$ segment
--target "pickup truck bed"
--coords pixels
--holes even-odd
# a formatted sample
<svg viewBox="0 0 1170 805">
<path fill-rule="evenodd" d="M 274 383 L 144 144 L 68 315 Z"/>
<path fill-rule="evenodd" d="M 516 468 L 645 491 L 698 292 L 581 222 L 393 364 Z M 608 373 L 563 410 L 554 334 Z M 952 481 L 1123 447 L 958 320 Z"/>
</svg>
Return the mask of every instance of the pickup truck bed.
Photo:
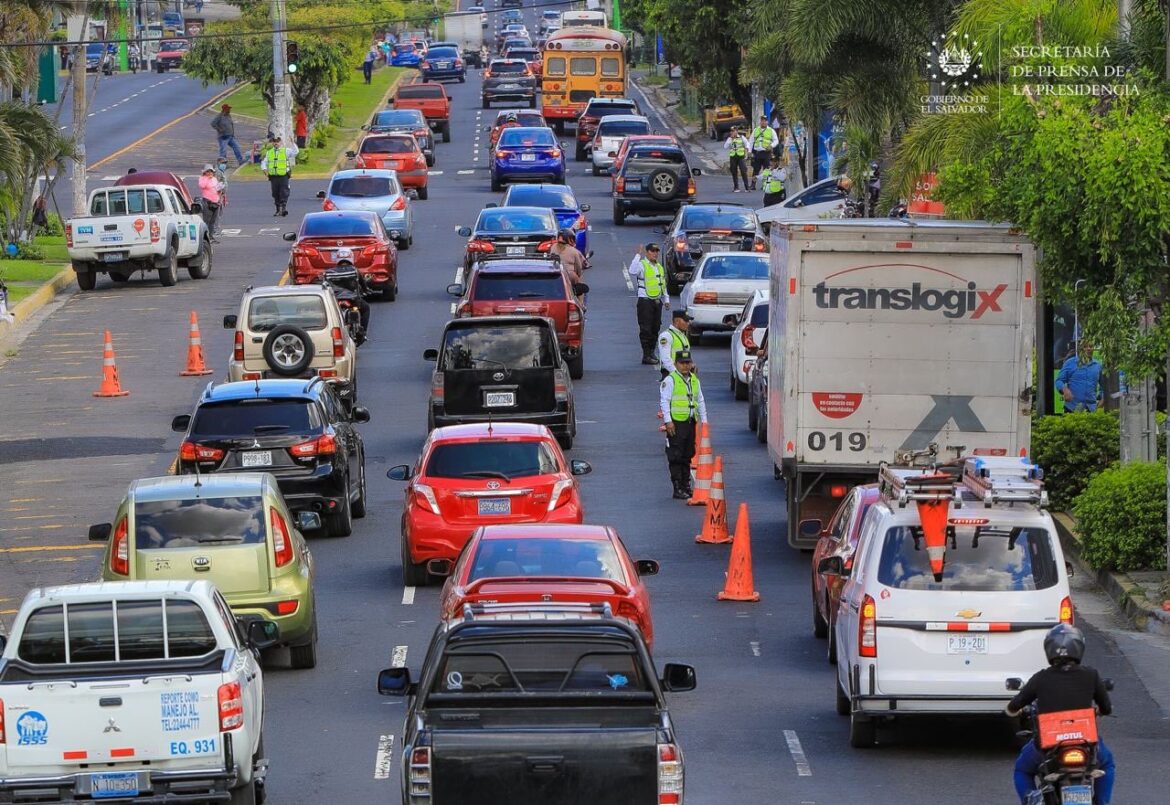
<svg viewBox="0 0 1170 805">
<path fill-rule="evenodd" d="M 413 84 L 404 84 L 397 89 L 392 106 L 396 109 L 417 109 L 422 112 L 432 130 L 441 131 L 444 142 L 451 142 L 450 115 L 450 100 L 441 84 L 434 82 L 422 82 Z"/>
</svg>

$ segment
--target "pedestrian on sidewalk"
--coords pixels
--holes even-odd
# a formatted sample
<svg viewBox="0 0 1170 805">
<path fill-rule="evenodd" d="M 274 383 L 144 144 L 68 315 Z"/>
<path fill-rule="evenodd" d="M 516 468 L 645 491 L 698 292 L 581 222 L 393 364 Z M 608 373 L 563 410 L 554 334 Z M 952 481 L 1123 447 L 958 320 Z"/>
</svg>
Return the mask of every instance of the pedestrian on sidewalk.
<svg viewBox="0 0 1170 805">
<path fill-rule="evenodd" d="M 785 172 L 781 166 L 780 156 L 773 154 L 770 159 L 770 167 L 764 170 L 761 175 L 763 195 L 763 206 L 767 207 L 781 202 L 786 199 L 785 178 Z"/>
<path fill-rule="evenodd" d="M 699 379 L 695 372 L 690 350 L 678 350 L 674 356 L 674 370 L 660 381 L 660 413 L 664 422 L 663 428 L 667 435 L 666 452 L 674 499 L 689 499 L 692 495 L 690 476 L 690 464 L 695 452 L 697 423 L 707 423 L 707 413 Z"/>
<path fill-rule="evenodd" d="M 1057 376 L 1056 387 L 1063 397 L 1065 414 L 1080 411 L 1094 412 L 1103 400 L 1103 388 L 1101 382 L 1101 365 L 1093 356 L 1094 346 L 1090 341 L 1083 339 L 1078 343 L 1076 353 L 1065 361 Z"/>
<path fill-rule="evenodd" d="M 752 163 L 752 169 L 751 190 L 757 190 L 757 177 L 769 164 L 771 154 L 777 139 L 776 131 L 769 125 L 766 116 L 760 115 L 758 124 L 752 131 L 750 136 Z"/>
<path fill-rule="evenodd" d="M 669 308 L 669 299 L 666 288 L 665 269 L 659 261 L 660 248 L 658 244 L 652 242 L 646 244 L 643 251 L 636 254 L 628 268 L 628 273 L 636 282 L 637 294 L 636 309 L 642 355 L 641 364 L 653 365 L 658 363 L 658 359 L 654 352 L 657 335 L 661 327 L 661 319 L 663 307 Z"/>
<path fill-rule="evenodd" d="M 729 152 L 730 162 L 730 170 L 733 181 L 733 192 L 740 192 L 739 180 L 742 175 L 743 188 L 742 192 L 747 192 L 749 184 L 747 169 L 747 156 L 749 149 L 749 140 L 741 134 L 738 127 L 733 126 L 724 144 L 724 150 Z"/>
<path fill-rule="evenodd" d="M 217 241 L 216 237 L 221 200 L 219 182 L 215 175 L 215 168 L 209 163 L 204 165 L 198 182 L 202 211 L 202 216 L 207 228 L 209 237 L 213 241 Z"/>
<path fill-rule="evenodd" d="M 363 62 L 362 67 L 365 85 L 371 84 L 372 80 L 372 74 L 375 62 L 378 57 L 377 50 L 372 47 L 368 50 Z"/>
<path fill-rule="evenodd" d="M 218 155 L 221 160 L 226 157 L 227 147 L 231 147 L 237 160 L 238 165 L 243 165 L 245 160 L 235 136 L 234 121 L 231 115 L 231 106 L 225 103 L 221 107 L 221 112 L 212 120 L 211 125 L 217 133 L 218 147 Z"/>
<path fill-rule="evenodd" d="M 688 326 L 692 318 L 686 311 L 680 308 L 672 311 L 671 324 L 659 334 L 657 349 L 662 377 L 665 378 L 675 370 L 674 355 L 681 351 L 690 351 L 690 345 L 688 331 Z"/>
<path fill-rule="evenodd" d="M 272 135 L 269 144 L 264 153 L 261 164 L 261 169 L 269 179 L 273 199 L 275 206 L 275 216 L 287 216 L 287 201 L 289 197 L 291 173 L 295 162 L 295 155 L 282 145 L 282 138 L 278 135 Z"/>
<path fill-rule="evenodd" d="M 298 149 L 302 149 L 306 147 L 308 132 L 308 124 L 307 113 L 303 106 L 298 106 L 294 119 L 294 132 L 296 145 Z"/>
</svg>

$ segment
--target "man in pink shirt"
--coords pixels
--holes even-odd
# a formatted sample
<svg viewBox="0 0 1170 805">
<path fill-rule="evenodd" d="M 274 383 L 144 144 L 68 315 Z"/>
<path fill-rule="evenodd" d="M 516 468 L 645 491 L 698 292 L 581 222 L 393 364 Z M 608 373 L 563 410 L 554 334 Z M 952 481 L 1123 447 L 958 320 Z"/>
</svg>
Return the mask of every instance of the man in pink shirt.
<svg viewBox="0 0 1170 805">
<path fill-rule="evenodd" d="M 222 198 L 221 192 L 223 188 L 211 164 L 205 164 L 198 181 L 202 210 L 202 215 L 207 226 L 208 232 L 213 242 L 217 242 L 218 224 Z"/>
</svg>

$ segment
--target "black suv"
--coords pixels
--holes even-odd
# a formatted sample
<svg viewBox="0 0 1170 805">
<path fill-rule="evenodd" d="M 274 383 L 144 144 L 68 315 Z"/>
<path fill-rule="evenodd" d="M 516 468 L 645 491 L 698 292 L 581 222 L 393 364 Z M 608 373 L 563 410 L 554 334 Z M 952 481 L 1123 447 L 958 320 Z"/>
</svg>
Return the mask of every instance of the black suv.
<svg viewBox="0 0 1170 805">
<path fill-rule="evenodd" d="M 663 263 L 666 272 L 669 293 L 678 294 L 685 283 L 691 279 L 693 272 L 705 253 L 731 251 L 767 251 L 767 243 L 754 211 L 738 204 L 726 203 L 699 203 L 682 207 L 670 225 L 654 229 L 666 236 L 662 245 Z"/>
<path fill-rule="evenodd" d="M 630 150 L 614 180 L 613 220 L 615 225 L 623 225 L 627 215 L 660 215 L 677 212 L 682 206 L 693 203 L 696 195 L 696 186 L 692 177 L 702 175 L 699 168 L 690 168 L 685 153 L 677 146 L 649 144 L 635 146 Z"/>
<path fill-rule="evenodd" d="M 369 422 L 369 410 L 356 405 L 350 414 L 332 386 L 318 377 L 310 380 L 275 379 L 209 384 L 200 398 L 193 414 L 176 416 L 172 421 L 172 430 L 185 433 L 177 464 L 177 474 L 254 471 L 273 473 L 291 511 L 319 511 L 326 531 L 335 537 L 352 534 L 352 519 L 364 517 L 366 509 L 365 448 L 355 423 Z"/>
<path fill-rule="evenodd" d="M 424 350 L 423 359 L 438 362 L 432 380 L 428 412 L 428 431 L 436 427 L 474 422 L 507 421 L 547 425 L 565 450 L 571 448 L 576 432 L 575 406 L 569 368 L 558 346 L 556 328 L 551 319 L 535 316 L 485 316 L 450 320 L 444 330 L 440 348 Z"/>
<path fill-rule="evenodd" d="M 481 92 L 482 108 L 488 109 L 492 102 L 508 101 L 525 103 L 533 109 L 536 105 L 536 81 L 527 62 L 523 59 L 502 58 L 492 60 L 484 74 Z"/>
</svg>

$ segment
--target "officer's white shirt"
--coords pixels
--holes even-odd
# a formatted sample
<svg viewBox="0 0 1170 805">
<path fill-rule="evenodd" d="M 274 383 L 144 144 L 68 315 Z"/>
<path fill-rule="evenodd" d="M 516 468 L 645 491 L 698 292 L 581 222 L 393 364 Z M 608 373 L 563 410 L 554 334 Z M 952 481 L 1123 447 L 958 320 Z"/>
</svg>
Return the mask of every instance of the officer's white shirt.
<svg viewBox="0 0 1170 805">
<path fill-rule="evenodd" d="M 671 400 L 674 388 L 674 375 L 670 374 L 660 382 L 660 410 L 665 422 L 672 421 L 671 412 Z M 699 422 L 707 422 L 707 414 L 704 397 L 696 375 L 692 372 L 690 378 L 697 395 L 696 403 Z"/>
<path fill-rule="evenodd" d="M 635 280 L 638 298 L 650 298 L 646 292 L 645 286 L 644 269 L 642 262 L 643 256 L 639 254 L 634 257 L 629 266 L 628 271 L 629 275 Z M 662 282 L 661 285 L 661 295 L 655 298 L 664 302 L 669 309 L 669 298 L 666 292 L 665 283 L 666 277 L 664 267 L 661 273 Z"/>
<path fill-rule="evenodd" d="M 288 170 L 291 171 L 295 164 L 295 159 L 300 150 L 293 144 L 281 146 L 286 152 L 287 164 Z M 266 146 L 263 152 L 264 155 L 261 161 L 261 171 L 266 173 L 268 168 L 267 161 L 268 147 Z"/>
<path fill-rule="evenodd" d="M 659 359 L 662 368 L 669 372 L 675 371 L 675 367 L 673 359 L 675 350 L 673 339 L 671 333 L 674 331 L 685 336 L 686 334 L 671 325 L 659 334 L 657 349 Z"/>
</svg>

